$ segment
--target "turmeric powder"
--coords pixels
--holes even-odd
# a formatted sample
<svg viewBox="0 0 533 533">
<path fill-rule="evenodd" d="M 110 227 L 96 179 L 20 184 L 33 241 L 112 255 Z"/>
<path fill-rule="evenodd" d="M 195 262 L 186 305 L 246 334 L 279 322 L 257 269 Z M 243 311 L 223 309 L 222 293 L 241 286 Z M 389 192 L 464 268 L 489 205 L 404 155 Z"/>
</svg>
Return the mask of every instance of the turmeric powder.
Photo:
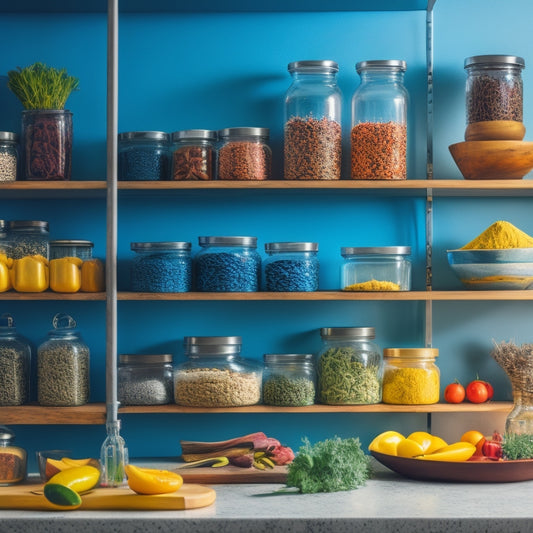
<svg viewBox="0 0 533 533">
<path fill-rule="evenodd" d="M 439 399 L 440 376 L 438 370 L 433 368 L 424 368 L 406 367 L 404 368 L 386 369 L 383 378 L 382 401 L 388 404 L 407 404 L 411 405 L 422 404 L 430 404 L 437 403 Z"/>
<path fill-rule="evenodd" d="M 483 233 L 461 248 L 462 250 L 477 249 L 497 249 L 526 248 L 533 247 L 533 237 L 531 237 L 524 232 L 520 230 L 510 223 L 505 221 L 497 221 L 487 228 Z"/>
<path fill-rule="evenodd" d="M 372 279 L 368 281 L 352 284 L 347 286 L 342 290 L 349 291 L 400 291 L 400 286 L 396 283 L 389 281 L 380 281 Z"/>
</svg>

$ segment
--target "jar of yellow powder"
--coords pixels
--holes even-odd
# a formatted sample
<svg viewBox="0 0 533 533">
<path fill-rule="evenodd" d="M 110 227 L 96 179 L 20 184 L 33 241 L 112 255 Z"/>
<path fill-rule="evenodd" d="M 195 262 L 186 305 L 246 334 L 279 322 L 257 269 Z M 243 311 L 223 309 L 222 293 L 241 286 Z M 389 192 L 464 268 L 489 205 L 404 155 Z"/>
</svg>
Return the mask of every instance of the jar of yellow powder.
<svg viewBox="0 0 533 533">
<path fill-rule="evenodd" d="M 425 404 L 433 404 L 439 402 L 440 378 L 440 372 L 435 362 L 438 355 L 438 348 L 386 348 L 384 352 L 384 370 L 382 392 L 382 402 L 389 404 L 406 404 L 410 405 Z"/>
</svg>

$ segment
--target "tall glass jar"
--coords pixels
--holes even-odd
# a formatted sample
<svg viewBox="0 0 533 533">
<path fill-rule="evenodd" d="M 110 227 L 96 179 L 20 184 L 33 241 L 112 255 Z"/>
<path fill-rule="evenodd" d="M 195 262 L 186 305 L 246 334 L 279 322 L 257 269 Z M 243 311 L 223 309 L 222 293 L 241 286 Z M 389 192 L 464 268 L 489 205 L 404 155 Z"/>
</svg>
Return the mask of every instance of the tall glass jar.
<svg viewBox="0 0 533 533">
<path fill-rule="evenodd" d="M 16 133 L 10 132 L 0 131 L 0 182 L 9 182 L 17 180 L 17 176 L 19 157 L 19 149 L 18 142 L 19 138 Z"/>
<path fill-rule="evenodd" d="M 197 290 L 201 292 L 254 292 L 260 289 L 261 259 L 257 251 L 257 237 L 233 236 L 226 237 L 206 236 L 199 238 L 199 244 L 202 248 L 195 257 L 195 277 Z"/>
<path fill-rule="evenodd" d="M 122 181 L 144 181 L 167 180 L 170 174 L 169 167 L 169 134 L 159 131 L 134 131 L 128 132 L 120 133 L 118 137 L 118 179 Z"/>
<path fill-rule="evenodd" d="M 351 179 L 374 180 L 404 180 L 407 176 L 407 116 L 408 94 L 403 82 L 406 63 L 401 60 L 373 60 L 356 63 L 356 69 L 362 80 L 352 96 L 351 161 Z"/>
<path fill-rule="evenodd" d="M 0 486 L 9 486 L 21 482 L 26 478 L 27 466 L 27 454 L 26 450 L 14 444 L 15 438 L 14 432 L 5 426 L 0 426 Z"/>
<path fill-rule="evenodd" d="M 216 150 L 217 132 L 211 130 L 195 129 L 174 132 L 172 135 L 172 147 L 171 180 L 190 181 L 200 180 L 203 181 L 215 179 Z"/>
<path fill-rule="evenodd" d="M 317 256 L 318 248 L 318 243 L 308 242 L 274 242 L 265 244 L 265 251 L 269 257 L 263 262 L 264 278 L 264 287 L 266 291 L 283 292 L 290 292 L 299 291 L 308 292 L 318 290 L 319 282 L 319 261 Z"/>
<path fill-rule="evenodd" d="M 318 399 L 320 403 L 332 405 L 346 405 L 373 404 L 381 402 L 382 373 L 383 369 L 382 358 L 380 350 L 374 341 L 375 337 L 375 329 L 371 327 L 335 327 L 321 329 L 322 347 L 318 355 L 317 371 L 318 385 Z"/>
<path fill-rule="evenodd" d="M 341 115 L 342 95 L 337 83 L 338 64 L 330 59 L 289 62 L 288 70 L 292 77 L 292 83 L 285 95 L 284 146 L 284 179 L 289 180 L 338 180 L 341 176 L 342 140 Z"/>
<path fill-rule="evenodd" d="M 9 222 L 8 238 L 11 243 L 11 253 L 13 259 L 20 259 L 27 256 L 34 256 L 39 255 L 49 260 L 49 225 L 47 221 L 14 220 Z"/>
<path fill-rule="evenodd" d="M 242 340 L 239 336 L 222 337 L 185 337 L 184 344 L 187 361 L 178 365 L 175 370 L 174 379 L 175 402 L 181 405 L 199 407 L 234 407 L 258 404 L 261 400 L 262 369 L 261 365 L 240 356 Z"/>
<path fill-rule="evenodd" d="M 525 66 L 524 58 L 505 55 L 482 55 L 465 58 L 464 67 L 467 73 L 466 90 L 466 114 L 467 124 L 479 122 L 501 120 L 523 122 L 523 84 L 521 73 Z"/>
<path fill-rule="evenodd" d="M 53 329 L 48 334 L 48 338 L 38 347 L 37 362 L 38 401 L 41 406 L 81 406 L 89 401 L 90 349 L 83 341 L 80 334 L 76 329 L 76 322 L 71 316 L 59 313 L 53 317 Z"/>
</svg>

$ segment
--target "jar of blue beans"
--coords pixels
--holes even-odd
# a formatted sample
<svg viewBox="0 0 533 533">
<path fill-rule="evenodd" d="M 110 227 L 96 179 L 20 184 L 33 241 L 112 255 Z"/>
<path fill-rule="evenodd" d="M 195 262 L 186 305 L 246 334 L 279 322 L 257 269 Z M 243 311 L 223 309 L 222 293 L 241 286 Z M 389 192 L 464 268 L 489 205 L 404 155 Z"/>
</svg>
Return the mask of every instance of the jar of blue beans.
<svg viewBox="0 0 533 533">
<path fill-rule="evenodd" d="M 263 262 L 264 269 L 264 287 L 265 291 L 284 292 L 293 292 L 298 291 L 309 292 L 318 290 L 319 284 L 319 274 L 318 243 L 310 242 L 274 242 L 265 244 L 265 251 L 269 257 Z"/>
<path fill-rule="evenodd" d="M 155 292 L 159 293 L 186 292 L 191 291 L 192 276 L 191 242 L 132 242 L 130 246 L 136 255 L 131 266 L 131 287 L 134 292 Z"/>
<path fill-rule="evenodd" d="M 159 131 L 137 131 L 120 133 L 118 137 L 118 179 L 122 181 L 145 181 L 166 180 L 170 178 L 170 139 L 169 134 Z"/>
<path fill-rule="evenodd" d="M 195 269 L 196 289 L 201 292 L 254 292 L 259 290 L 261 274 L 261 258 L 257 251 L 257 238 L 244 236 L 207 236 L 198 238 L 201 249 L 195 257 Z"/>
</svg>

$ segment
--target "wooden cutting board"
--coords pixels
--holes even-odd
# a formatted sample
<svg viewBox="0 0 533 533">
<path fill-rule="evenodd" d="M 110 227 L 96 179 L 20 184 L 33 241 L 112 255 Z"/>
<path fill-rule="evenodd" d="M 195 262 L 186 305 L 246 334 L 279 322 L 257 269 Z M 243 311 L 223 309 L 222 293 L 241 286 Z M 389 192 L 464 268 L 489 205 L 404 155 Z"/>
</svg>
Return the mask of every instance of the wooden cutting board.
<svg viewBox="0 0 533 533">
<path fill-rule="evenodd" d="M 254 467 L 248 468 L 243 468 L 232 465 L 227 465 L 219 468 L 207 467 L 181 468 L 179 467 L 172 469 L 181 475 L 186 483 L 222 484 L 245 483 L 285 483 L 287 478 L 287 466 L 277 466 L 271 469 L 260 470 Z"/>
<path fill-rule="evenodd" d="M 98 488 L 82 495 L 82 505 L 77 509 L 86 510 L 178 510 L 191 509 L 209 506 L 216 500 L 216 494 L 214 489 L 195 484 L 184 483 L 182 487 L 174 493 L 158 495 L 138 495 L 127 487 L 107 488 Z M 6 487 L 0 487 L 0 509 L 57 510 L 57 508 L 46 499 L 42 493 L 44 484 L 22 484 Z"/>
</svg>

